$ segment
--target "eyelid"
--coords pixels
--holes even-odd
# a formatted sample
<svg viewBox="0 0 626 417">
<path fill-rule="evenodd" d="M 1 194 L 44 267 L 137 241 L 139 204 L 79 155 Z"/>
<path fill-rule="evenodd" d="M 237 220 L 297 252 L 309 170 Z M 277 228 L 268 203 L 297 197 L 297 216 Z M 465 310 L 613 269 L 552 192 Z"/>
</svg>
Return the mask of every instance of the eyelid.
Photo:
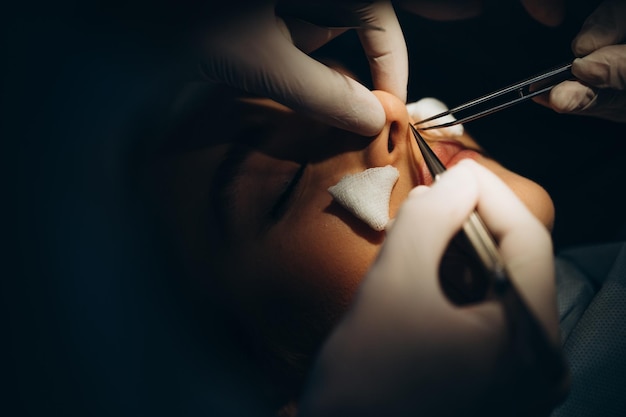
<svg viewBox="0 0 626 417">
<path fill-rule="evenodd" d="M 229 222 L 230 213 L 233 206 L 235 205 L 233 197 L 236 181 L 245 162 L 252 152 L 251 148 L 238 144 L 234 144 L 226 153 L 223 159 L 218 166 L 211 185 L 209 194 L 211 199 L 211 205 L 213 212 L 217 219 L 217 224 L 222 236 L 226 236 L 226 226 Z"/>
<path fill-rule="evenodd" d="M 269 218 L 272 225 L 281 220 L 292 206 L 292 204 L 299 189 L 302 184 L 302 179 L 307 166 L 307 164 L 303 163 L 294 174 L 289 181 L 278 197 L 275 203 L 272 207 L 269 213 Z"/>
</svg>

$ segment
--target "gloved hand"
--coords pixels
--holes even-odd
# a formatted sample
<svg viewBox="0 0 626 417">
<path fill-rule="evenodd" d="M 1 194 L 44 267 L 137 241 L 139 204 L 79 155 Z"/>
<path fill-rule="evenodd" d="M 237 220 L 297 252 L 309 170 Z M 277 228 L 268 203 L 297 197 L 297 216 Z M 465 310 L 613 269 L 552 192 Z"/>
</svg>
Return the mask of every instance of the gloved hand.
<svg viewBox="0 0 626 417">
<path fill-rule="evenodd" d="M 306 55 L 346 30 L 346 28 L 319 27 L 301 19 L 310 11 L 311 19 L 349 27 L 359 26 L 357 31 L 370 65 L 374 88 L 387 91 L 405 101 L 408 78 L 408 62 L 405 41 L 393 7 L 389 1 L 365 2 L 328 2 L 317 8 L 320 2 L 311 2 L 312 7 L 307 9 L 308 2 L 285 3 L 289 6 L 297 5 L 304 16 L 283 19 L 276 16 L 275 1 L 237 3 L 237 10 L 224 12 L 210 26 L 202 41 L 202 52 L 205 56 L 204 71 L 209 78 L 252 93 L 269 97 L 295 110 L 314 116 L 331 125 L 367 136 L 376 135 L 384 126 L 385 114 L 379 101 L 365 86 Z"/>
<path fill-rule="evenodd" d="M 606 0 L 587 18 L 580 32 L 572 42 L 572 49 L 577 58 L 572 63 L 572 74 L 580 81 L 566 81 L 553 88 L 548 96 L 536 97 L 536 101 L 561 113 L 569 113 L 593 116 L 620 122 L 626 122 L 626 45 L 622 43 L 626 40 L 626 2 L 622 0 Z"/>
<path fill-rule="evenodd" d="M 506 360 L 506 323 L 501 303 L 486 301 L 461 307 L 451 304 L 442 291 L 438 279 L 438 266 L 444 250 L 452 237 L 475 207 L 498 240 L 512 279 L 534 314 L 544 326 L 554 347 L 558 345 L 558 332 L 551 239 L 546 229 L 500 179 L 474 161 L 465 160 L 450 169 L 429 189 L 423 186 L 415 188 L 401 207 L 379 255 L 362 284 L 351 309 L 335 329 L 322 350 L 314 369 L 300 408 L 299 416 L 382 416 L 518 415 L 517 411 L 504 408 L 535 400 L 528 392 L 508 391 L 506 381 L 517 380 L 516 375 L 506 374 L 511 369 Z"/>
</svg>

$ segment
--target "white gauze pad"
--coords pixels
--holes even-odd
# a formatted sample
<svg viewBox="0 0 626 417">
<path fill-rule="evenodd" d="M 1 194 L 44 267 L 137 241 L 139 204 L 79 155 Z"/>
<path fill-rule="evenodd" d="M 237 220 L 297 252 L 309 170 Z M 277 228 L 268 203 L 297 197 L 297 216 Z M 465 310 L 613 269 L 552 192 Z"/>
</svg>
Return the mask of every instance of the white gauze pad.
<svg viewBox="0 0 626 417">
<path fill-rule="evenodd" d="M 407 110 L 409 114 L 414 121 L 419 121 L 443 112 L 447 111 L 448 107 L 438 99 L 427 97 L 406 105 Z M 434 129 L 420 132 L 423 136 L 430 137 L 451 137 L 460 136 L 464 133 L 464 128 L 462 124 L 461 124 L 438 129 Z M 425 123 L 419 126 L 421 127 L 426 127 L 457 120 L 452 115 L 448 115 Z"/>
<path fill-rule="evenodd" d="M 383 231 L 389 223 L 389 205 L 391 192 L 399 177 L 399 171 L 391 165 L 383 167 L 371 168 L 359 173 L 344 176 L 337 184 L 327 189 L 337 202 L 376 231 Z"/>
</svg>

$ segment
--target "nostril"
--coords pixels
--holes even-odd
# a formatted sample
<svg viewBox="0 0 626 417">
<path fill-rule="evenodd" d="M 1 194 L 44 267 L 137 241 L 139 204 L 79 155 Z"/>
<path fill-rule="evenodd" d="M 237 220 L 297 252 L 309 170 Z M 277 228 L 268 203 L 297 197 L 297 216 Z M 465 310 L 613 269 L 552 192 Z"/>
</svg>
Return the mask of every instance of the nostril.
<svg viewBox="0 0 626 417">
<path fill-rule="evenodd" d="M 392 131 L 395 126 L 391 126 L 390 130 L 389 131 L 387 142 L 387 147 L 388 153 L 391 153 L 394 149 L 395 146 L 393 141 L 392 138 Z"/>
<path fill-rule="evenodd" d="M 391 135 L 389 135 L 387 143 L 387 148 L 389 153 L 393 152 L 394 146 L 393 142 L 391 138 Z"/>
</svg>

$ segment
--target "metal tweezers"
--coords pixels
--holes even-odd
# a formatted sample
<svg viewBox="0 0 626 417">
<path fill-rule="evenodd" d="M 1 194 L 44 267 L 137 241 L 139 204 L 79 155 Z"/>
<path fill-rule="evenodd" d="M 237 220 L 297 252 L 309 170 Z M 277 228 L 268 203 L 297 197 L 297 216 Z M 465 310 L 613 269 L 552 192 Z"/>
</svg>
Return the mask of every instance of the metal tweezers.
<svg viewBox="0 0 626 417">
<path fill-rule="evenodd" d="M 473 211 L 468 219 L 463 226 L 463 230 L 477 255 L 479 261 L 492 278 L 496 289 L 506 287 L 508 279 L 506 273 L 505 263 L 497 248 L 495 240 L 476 211 Z M 429 170 L 435 181 L 446 171 L 445 167 L 420 134 L 415 127 L 409 124 L 415 138 Z"/>
<path fill-rule="evenodd" d="M 544 93 L 551 89 L 557 84 L 568 79 L 573 79 L 571 72 L 571 63 L 567 63 L 501 89 L 470 101 L 449 110 L 417 122 L 413 124 L 418 130 L 427 130 L 441 128 L 472 121 L 522 102 Z M 472 113 L 466 116 L 461 117 L 453 121 L 425 127 L 420 127 L 421 124 L 438 119 L 444 116 L 456 114 L 472 108 Z M 485 109 L 481 109 L 481 105 L 489 106 Z M 498 103 L 497 99 L 504 100 Z"/>
<path fill-rule="evenodd" d="M 476 257 L 490 281 L 490 285 L 496 298 L 501 301 L 504 309 L 513 350 L 522 362 L 522 366 L 539 371 L 539 381 L 535 381 L 546 393 L 551 392 L 551 401 L 559 402 L 567 389 L 568 377 L 568 371 L 561 352 L 552 345 L 545 331 L 528 307 L 509 277 L 504 259 L 499 251 L 495 239 L 475 209 L 463 225 L 462 232 L 467 239 Z M 425 141 L 416 128 L 409 123 L 411 129 L 429 170 L 435 181 L 447 170 L 443 164 Z"/>
</svg>

